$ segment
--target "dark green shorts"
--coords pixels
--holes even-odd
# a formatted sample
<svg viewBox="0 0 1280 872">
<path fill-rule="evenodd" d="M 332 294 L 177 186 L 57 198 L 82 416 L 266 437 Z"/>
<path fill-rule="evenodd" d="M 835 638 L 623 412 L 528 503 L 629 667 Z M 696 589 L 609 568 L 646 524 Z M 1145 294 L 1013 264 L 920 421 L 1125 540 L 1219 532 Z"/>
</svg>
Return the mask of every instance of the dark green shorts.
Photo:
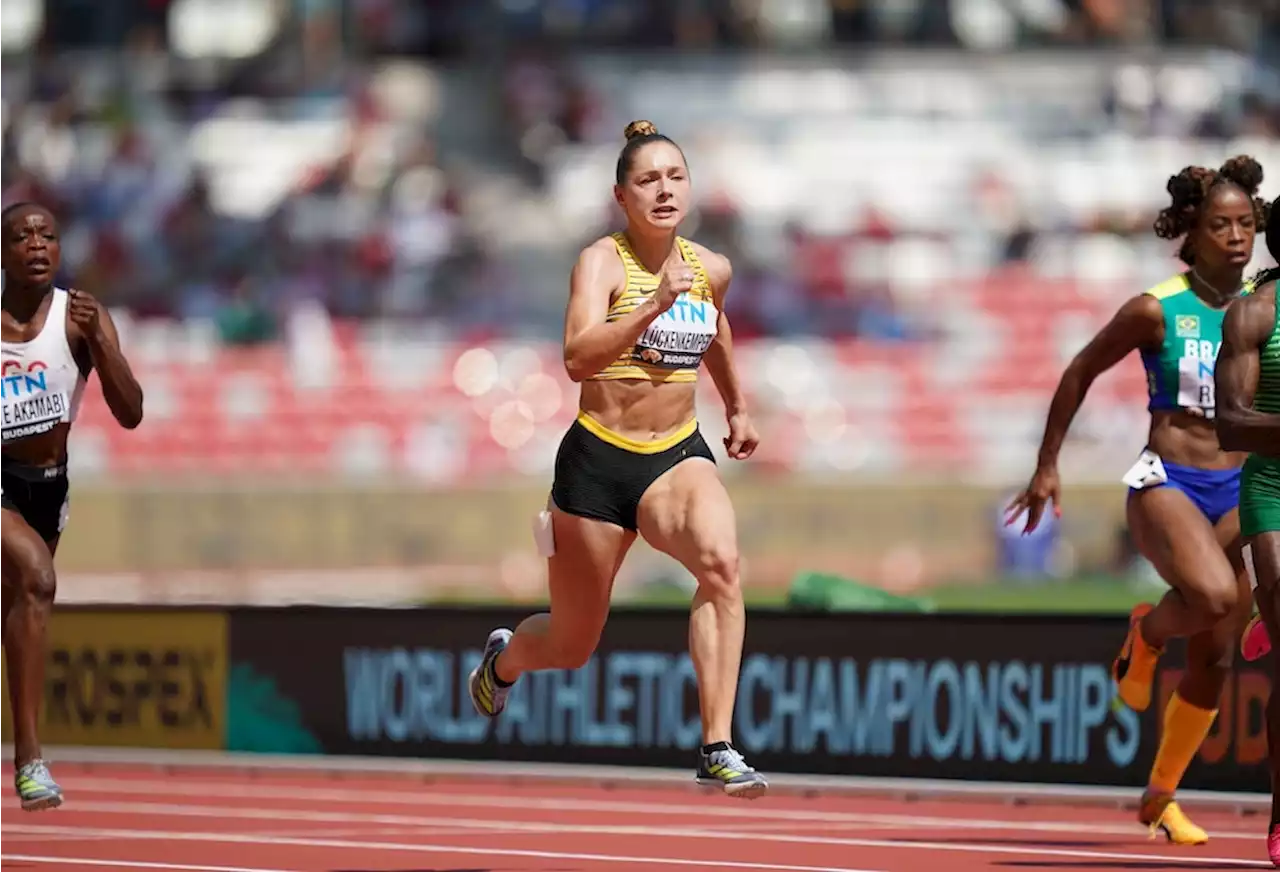
<svg viewBox="0 0 1280 872">
<path fill-rule="evenodd" d="M 1280 531 L 1280 460 L 1251 456 L 1246 462 L 1242 471 L 1240 503 L 1240 514 L 1242 534 L 1246 537 Z"/>
</svg>

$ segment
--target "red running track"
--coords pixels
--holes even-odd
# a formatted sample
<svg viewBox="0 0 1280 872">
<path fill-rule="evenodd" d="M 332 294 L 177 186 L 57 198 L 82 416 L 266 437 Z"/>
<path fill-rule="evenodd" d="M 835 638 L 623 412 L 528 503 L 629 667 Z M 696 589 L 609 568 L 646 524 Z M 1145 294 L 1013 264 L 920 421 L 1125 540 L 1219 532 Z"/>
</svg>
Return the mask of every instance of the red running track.
<svg viewBox="0 0 1280 872">
<path fill-rule="evenodd" d="M 1210 870 L 1271 869 L 1264 846 L 1265 818 L 1189 807 L 1187 811 L 1213 835 L 1208 846 L 1181 848 L 1150 839 L 1128 811 L 1096 807 L 1017 806 L 996 801 L 909 801 L 861 797 L 776 795 L 750 803 L 674 787 L 624 787 L 513 784 L 448 777 L 422 781 L 397 776 L 320 773 L 170 771 L 110 766 L 60 765 L 56 772 L 67 793 L 67 805 L 53 812 L 23 813 L 10 794 L 3 811 L 2 867 L 7 872 L 101 872 L 112 869 L 196 872 L 456 872 L 720 870 L 777 870 L 783 872 L 1033 872 L 1037 870 Z"/>
</svg>

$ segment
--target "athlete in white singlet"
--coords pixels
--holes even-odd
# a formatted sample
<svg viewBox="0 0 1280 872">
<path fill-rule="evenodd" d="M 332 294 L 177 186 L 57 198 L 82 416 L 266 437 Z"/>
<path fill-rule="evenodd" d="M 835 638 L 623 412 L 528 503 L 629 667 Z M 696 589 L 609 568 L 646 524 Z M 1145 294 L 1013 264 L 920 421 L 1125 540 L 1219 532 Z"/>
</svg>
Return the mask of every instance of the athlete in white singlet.
<svg viewBox="0 0 1280 872">
<path fill-rule="evenodd" d="M 49 211 L 34 203 L 18 203 L 6 208 L 0 217 L 4 278 L 0 392 L 3 414 L 3 460 L 2 505 L 4 648 L 8 662 L 14 738 L 15 789 L 26 811 L 59 807 L 64 797 L 43 759 L 36 726 L 43 695 L 47 625 L 57 587 L 53 559 L 68 513 L 67 441 L 91 371 L 97 370 L 106 402 L 118 423 L 131 430 L 142 421 L 143 395 L 119 346 L 117 331 L 107 310 L 85 292 L 57 288 L 54 284 L 61 263 L 58 224 Z"/>
</svg>

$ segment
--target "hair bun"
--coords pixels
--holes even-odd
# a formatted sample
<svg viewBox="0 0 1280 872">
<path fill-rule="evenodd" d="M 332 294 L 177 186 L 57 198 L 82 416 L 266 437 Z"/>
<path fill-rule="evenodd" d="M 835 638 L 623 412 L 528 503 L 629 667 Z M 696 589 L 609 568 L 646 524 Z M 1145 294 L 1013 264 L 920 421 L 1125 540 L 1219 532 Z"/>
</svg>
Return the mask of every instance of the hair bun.
<svg viewBox="0 0 1280 872">
<path fill-rule="evenodd" d="M 1256 194 L 1264 178 L 1263 168 L 1257 160 L 1248 155 L 1239 155 L 1226 161 L 1219 171 L 1221 175 L 1240 187 L 1251 196 Z"/>
<path fill-rule="evenodd" d="M 1280 197 L 1276 197 L 1267 210 L 1266 217 L 1265 240 L 1268 251 L 1276 260 L 1280 262 Z"/>
<path fill-rule="evenodd" d="M 627 125 L 624 131 L 624 136 L 627 141 L 637 137 L 656 135 L 659 129 L 651 122 L 647 120 L 636 120 Z"/>
</svg>

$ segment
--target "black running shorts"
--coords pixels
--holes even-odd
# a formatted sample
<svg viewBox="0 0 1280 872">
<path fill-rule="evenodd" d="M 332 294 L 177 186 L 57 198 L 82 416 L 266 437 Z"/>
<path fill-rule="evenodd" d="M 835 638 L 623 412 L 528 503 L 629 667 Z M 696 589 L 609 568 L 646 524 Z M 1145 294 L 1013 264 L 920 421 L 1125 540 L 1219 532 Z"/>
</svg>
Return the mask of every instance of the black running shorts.
<svg viewBox="0 0 1280 872">
<path fill-rule="evenodd" d="M 557 453 L 551 497 L 555 505 L 565 513 L 607 522 L 631 531 L 637 531 L 637 510 L 641 498 L 655 480 L 684 460 L 699 457 L 715 462 L 715 458 L 695 424 L 691 433 L 668 446 L 660 444 L 655 451 L 637 444 L 625 448 L 606 440 L 612 435 L 597 423 L 580 415 L 564 436 Z"/>
<path fill-rule="evenodd" d="M 48 543 L 57 538 L 65 526 L 67 516 L 69 485 L 66 466 L 46 467 L 33 467 L 5 458 L 0 466 L 2 477 L 0 499 L 4 508 L 16 512 Z"/>
</svg>

